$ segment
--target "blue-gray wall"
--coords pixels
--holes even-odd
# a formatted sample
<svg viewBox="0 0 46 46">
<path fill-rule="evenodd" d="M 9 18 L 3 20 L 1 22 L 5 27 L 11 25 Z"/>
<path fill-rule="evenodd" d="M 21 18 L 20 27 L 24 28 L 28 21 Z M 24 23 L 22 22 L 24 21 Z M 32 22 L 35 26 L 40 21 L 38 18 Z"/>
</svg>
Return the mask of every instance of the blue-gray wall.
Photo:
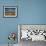
<svg viewBox="0 0 46 46">
<path fill-rule="evenodd" d="M 18 32 L 17 27 L 18 24 L 46 24 L 46 0 L 0 0 L 0 45 L 1 43 L 5 44 L 6 43 L 7 44 L 8 43 L 8 39 L 7 39 L 9 32 L 16 32 L 17 33 Z M 15 18 L 3 18 L 3 6 L 16 6 L 17 4 L 18 8 L 18 16 Z M 17 44 L 17 39 L 16 42 Z"/>
<path fill-rule="evenodd" d="M 18 4 L 17 5 L 18 1 L 17 3 L 18 0 L 0 0 L 0 44 L 5 44 L 6 42 L 6 44 L 9 42 L 8 37 L 9 33 L 12 32 L 16 32 L 17 35 L 17 25 L 18 21 L 17 23 L 18 19 L 19 18 L 3 18 L 3 6 L 17 6 Z M 17 43 L 17 38 L 15 42 Z"/>
</svg>

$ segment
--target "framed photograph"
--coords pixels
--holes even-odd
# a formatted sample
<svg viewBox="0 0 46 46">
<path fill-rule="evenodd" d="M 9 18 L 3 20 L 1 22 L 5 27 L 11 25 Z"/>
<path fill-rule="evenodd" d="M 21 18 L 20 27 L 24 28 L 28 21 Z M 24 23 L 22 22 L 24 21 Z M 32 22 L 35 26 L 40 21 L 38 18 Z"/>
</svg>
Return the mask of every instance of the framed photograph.
<svg viewBox="0 0 46 46">
<path fill-rule="evenodd" d="M 4 17 L 16 17 L 17 15 L 17 7 L 15 6 L 4 6 L 4 10 L 3 14 L 4 12 Z"/>
</svg>

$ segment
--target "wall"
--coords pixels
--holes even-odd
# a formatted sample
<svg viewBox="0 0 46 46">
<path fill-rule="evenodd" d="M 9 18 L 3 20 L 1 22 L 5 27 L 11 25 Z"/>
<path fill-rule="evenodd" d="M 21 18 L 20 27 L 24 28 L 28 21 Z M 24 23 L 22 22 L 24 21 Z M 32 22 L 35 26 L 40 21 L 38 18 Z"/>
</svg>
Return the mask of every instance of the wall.
<svg viewBox="0 0 46 46">
<path fill-rule="evenodd" d="M 17 20 L 19 19 L 15 18 L 3 18 L 3 6 L 16 6 L 17 4 L 17 0 L 0 0 L 0 44 L 7 44 L 9 42 L 8 38 L 8 34 L 11 32 L 16 32 L 16 36 L 18 31 L 17 30 L 17 22 L 18 24 Z M 15 42 L 18 43 L 17 39 L 19 38 L 17 38 Z"/>
<path fill-rule="evenodd" d="M 20 17 L 20 22 L 18 23 L 24 24 L 22 23 L 27 24 L 46 24 L 45 18 L 46 20 L 46 0 L 20 0 L 20 4 L 19 2 L 20 6 L 20 10 L 19 14 L 22 14 L 18 16 Z"/>
<path fill-rule="evenodd" d="M 9 32 L 13 31 L 12 32 L 14 31 L 15 32 L 17 33 L 18 32 L 17 27 L 18 24 L 46 24 L 46 0 L 0 0 L 0 44 L 7 44 L 8 42 L 7 35 L 8 37 Z M 9 5 L 7 6 L 12 5 L 10 6 L 14 5 L 12 6 L 18 5 L 18 16 L 15 18 L 3 18 L 3 5 L 7 5 L 5 6 Z M 16 42 L 17 44 L 17 39 Z"/>
</svg>

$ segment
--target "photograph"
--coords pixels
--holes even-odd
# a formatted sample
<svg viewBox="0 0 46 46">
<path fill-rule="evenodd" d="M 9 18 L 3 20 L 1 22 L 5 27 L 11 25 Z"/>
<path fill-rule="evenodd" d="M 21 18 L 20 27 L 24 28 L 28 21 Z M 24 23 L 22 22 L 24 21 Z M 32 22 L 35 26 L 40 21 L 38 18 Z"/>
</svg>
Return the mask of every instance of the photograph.
<svg viewBox="0 0 46 46">
<path fill-rule="evenodd" d="M 4 6 L 4 17 L 16 17 L 17 15 L 17 7 L 15 6 Z"/>
</svg>

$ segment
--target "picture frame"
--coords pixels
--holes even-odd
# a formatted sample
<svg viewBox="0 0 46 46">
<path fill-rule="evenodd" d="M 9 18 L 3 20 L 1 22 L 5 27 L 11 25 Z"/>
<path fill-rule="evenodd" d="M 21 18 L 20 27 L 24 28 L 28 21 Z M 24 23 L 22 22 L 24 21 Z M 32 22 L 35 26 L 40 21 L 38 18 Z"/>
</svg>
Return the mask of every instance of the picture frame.
<svg viewBox="0 0 46 46">
<path fill-rule="evenodd" d="M 4 17 L 17 17 L 17 6 L 4 6 L 3 9 L 4 9 L 3 13 Z"/>
</svg>

